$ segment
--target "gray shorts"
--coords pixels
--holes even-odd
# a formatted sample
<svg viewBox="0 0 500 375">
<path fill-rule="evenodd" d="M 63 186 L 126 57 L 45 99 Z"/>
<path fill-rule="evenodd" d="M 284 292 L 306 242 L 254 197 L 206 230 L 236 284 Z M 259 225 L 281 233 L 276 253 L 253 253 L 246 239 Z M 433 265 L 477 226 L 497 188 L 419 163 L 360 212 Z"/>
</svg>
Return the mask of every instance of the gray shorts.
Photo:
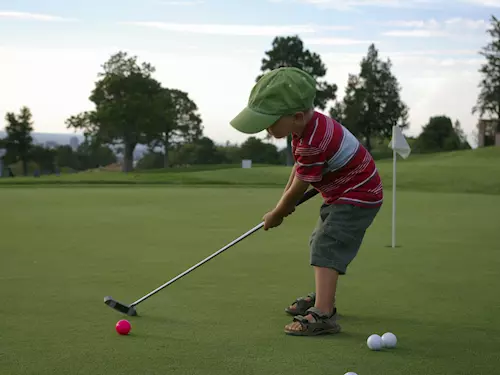
<svg viewBox="0 0 500 375">
<path fill-rule="evenodd" d="M 323 204 L 320 209 L 320 217 L 310 239 L 311 256 L 310 261 L 311 265 L 315 266 L 335 269 L 341 275 L 345 274 L 348 266 L 356 256 L 363 240 L 366 231 L 373 221 L 381 207 L 365 208 L 347 204 L 333 204 L 331 205 Z"/>
</svg>

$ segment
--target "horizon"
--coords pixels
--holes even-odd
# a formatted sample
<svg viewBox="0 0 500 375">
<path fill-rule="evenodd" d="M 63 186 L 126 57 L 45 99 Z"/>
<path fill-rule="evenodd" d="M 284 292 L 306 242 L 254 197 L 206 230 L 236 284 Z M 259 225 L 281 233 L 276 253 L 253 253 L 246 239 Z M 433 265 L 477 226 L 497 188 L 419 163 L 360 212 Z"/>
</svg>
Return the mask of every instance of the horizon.
<svg viewBox="0 0 500 375">
<path fill-rule="evenodd" d="M 490 17 L 500 5 L 489 0 L 444 0 L 432 2 L 425 0 L 260 0 L 227 4 L 219 0 L 193 1 L 146 0 L 142 3 L 109 1 L 104 4 L 91 0 L 83 6 L 55 0 L 46 5 L 32 0 L 0 0 L 0 30 L 13 36 L 0 43 L 0 57 L 5 68 L 0 72 L 0 102 L 1 130 L 5 127 L 5 112 L 17 112 L 24 104 L 32 110 L 36 133 L 76 134 L 63 123 L 70 116 L 94 107 L 88 98 L 103 63 L 114 53 L 120 50 L 137 56 L 139 62 L 150 62 L 156 69 L 154 75 L 164 86 L 184 90 L 197 105 L 203 122 L 204 134 L 218 144 L 228 142 L 241 144 L 248 136 L 230 128 L 229 121 L 245 106 L 256 76 L 260 74 L 260 63 L 275 36 L 298 35 L 310 51 L 318 53 L 328 69 L 324 80 L 338 85 L 337 98 L 342 99 L 349 72 L 359 74 L 359 63 L 366 54 L 369 44 L 374 43 L 383 60 L 390 58 L 393 64 L 392 70 L 402 87 L 401 94 L 410 111 L 410 127 L 404 135 L 416 137 L 431 116 L 444 115 L 460 122 L 472 147 L 478 118 L 470 112 L 476 102 L 480 77 L 478 70 L 485 60 L 478 53 L 489 40 L 486 32 Z M 273 141 L 282 146 L 285 141 Z"/>
</svg>

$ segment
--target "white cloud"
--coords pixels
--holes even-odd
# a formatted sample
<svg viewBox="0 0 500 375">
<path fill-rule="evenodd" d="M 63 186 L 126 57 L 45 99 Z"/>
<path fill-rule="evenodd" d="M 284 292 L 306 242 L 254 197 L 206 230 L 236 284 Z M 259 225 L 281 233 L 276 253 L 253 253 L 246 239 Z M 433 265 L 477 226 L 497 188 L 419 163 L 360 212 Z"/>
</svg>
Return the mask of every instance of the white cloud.
<svg viewBox="0 0 500 375">
<path fill-rule="evenodd" d="M 408 59 L 412 59 L 416 56 L 450 56 L 478 56 L 478 50 L 437 50 L 420 50 L 404 51 L 400 51 L 384 52 L 384 55 L 390 57 L 392 61 L 394 58 L 403 57 L 407 57 Z"/>
<path fill-rule="evenodd" d="M 500 7 L 500 0 L 462 0 L 462 2 L 488 7 Z"/>
<path fill-rule="evenodd" d="M 438 21 L 434 19 L 426 20 L 398 20 L 385 22 L 384 25 L 397 27 L 400 29 L 391 30 L 383 32 L 382 35 L 386 36 L 401 37 L 440 37 L 459 36 L 470 35 L 474 33 L 480 33 L 483 35 L 488 26 L 488 21 L 481 19 L 452 18 L 444 21 Z"/>
<path fill-rule="evenodd" d="M 482 63 L 484 63 L 484 59 L 478 58 L 471 58 L 463 59 L 447 57 L 438 58 L 426 56 L 421 56 L 417 57 L 411 54 L 407 55 L 400 55 L 391 56 L 391 61 L 395 64 L 401 64 L 403 63 L 407 66 L 433 68 L 433 69 L 441 67 L 446 68 L 456 67 L 461 69 L 465 67 L 479 68 Z"/>
<path fill-rule="evenodd" d="M 448 36 L 449 34 L 443 31 L 435 30 L 416 29 L 414 30 L 393 30 L 382 33 L 384 36 L 401 37 L 437 37 Z"/>
<path fill-rule="evenodd" d="M 206 2 L 202 0 L 184 1 L 176 1 L 174 0 L 170 1 L 166 0 L 164 1 L 160 1 L 160 3 L 165 5 L 180 6 L 191 6 L 203 4 Z"/>
<path fill-rule="evenodd" d="M 346 38 L 325 37 L 323 38 L 305 38 L 304 41 L 305 44 L 316 45 L 354 45 L 363 44 L 378 43 L 380 42 L 369 40 L 361 40 Z"/>
<path fill-rule="evenodd" d="M 45 14 L 33 13 L 13 11 L 0 11 L 0 18 L 6 18 L 24 20 L 31 20 L 51 22 L 58 22 L 77 21 L 73 18 L 68 18 Z"/>
<path fill-rule="evenodd" d="M 325 27 L 310 25 L 256 25 L 226 24 L 195 24 L 173 23 L 146 21 L 134 21 L 130 22 L 121 22 L 121 24 L 156 29 L 167 31 L 204 34 L 229 35 L 254 36 L 269 36 L 284 35 L 302 33 L 314 33 L 320 30 L 326 29 L 331 30 L 344 30 L 350 28 L 347 26 L 331 26 Z"/>
<path fill-rule="evenodd" d="M 470 134 L 475 128 L 477 117 L 470 113 L 478 94 L 479 89 L 477 87 L 480 77 L 477 71 L 483 60 L 474 57 L 472 50 L 438 50 L 433 49 L 407 52 L 384 52 L 380 54 L 382 59 L 389 57 L 393 63 L 392 69 L 402 88 L 401 94 L 403 99 L 409 107 L 410 113 L 410 128 L 407 134 L 418 135 L 425 124 L 431 116 L 442 113 L 460 121 L 466 133 Z M 359 74 L 359 64 L 365 53 L 349 53 L 335 52 L 320 54 L 328 69 L 326 80 L 335 83 L 339 86 L 338 93 L 339 100 L 343 98 L 348 74 Z"/>
<path fill-rule="evenodd" d="M 452 18 L 442 21 L 438 21 L 434 19 L 424 20 L 397 20 L 389 21 L 382 23 L 382 25 L 398 27 L 421 28 L 435 30 L 450 28 L 474 30 L 480 30 L 482 31 L 486 29 L 488 25 L 487 21 L 483 19 L 469 19 L 457 17 L 456 18 Z"/>
<path fill-rule="evenodd" d="M 72 132 L 66 129 L 63 121 L 71 115 L 92 108 L 88 97 L 103 63 L 115 49 L 59 49 L 0 47 L 0 60 L 5 68 L 0 71 L 0 118 L 4 116 L 6 111 L 17 111 L 25 104 L 33 110 L 36 131 L 49 132 Z M 180 53 L 178 48 L 167 52 L 123 49 L 133 55 L 139 56 L 141 61 L 151 62 L 157 69 L 155 75 L 165 86 L 185 90 L 199 107 L 206 135 L 218 142 L 243 142 L 247 136 L 237 132 L 228 125 L 230 119 L 246 105 L 250 91 L 260 70 L 261 51 L 251 49 L 243 43 L 237 53 L 224 56 L 208 51 L 185 49 Z M 477 84 L 480 78 L 477 72 L 480 60 L 473 50 L 447 50 L 431 49 L 408 52 L 383 52 L 381 58 L 390 57 L 394 65 L 393 70 L 401 85 L 403 100 L 409 105 L 411 126 L 409 134 L 417 135 L 430 116 L 442 113 L 460 121 L 466 132 L 471 133 L 476 123 L 476 117 L 470 114 L 478 93 Z M 339 97 L 342 97 L 348 74 L 359 73 L 359 64 L 365 53 L 346 53 L 337 52 L 320 54 L 328 69 L 325 79 L 339 85 Z M 198 69 L 202 60 L 204 69 Z M 221 86 L 221 76 L 225 82 Z M 56 95 L 60 100 L 54 101 Z"/>
<path fill-rule="evenodd" d="M 370 7 L 393 8 L 412 8 L 421 7 L 425 5 L 430 5 L 434 2 L 430 0 L 299 0 L 299 1 L 317 6 L 323 8 L 331 8 L 339 10 L 350 10 L 361 7 Z"/>
<path fill-rule="evenodd" d="M 415 29 L 417 30 L 393 30 L 385 32 L 381 35 L 398 37 L 413 38 L 433 38 L 443 36 L 448 36 L 449 34 L 443 31 L 435 30 Z"/>
<path fill-rule="evenodd" d="M 477 51 L 469 50 L 415 50 L 413 51 L 405 51 L 383 52 L 380 57 L 384 60 L 388 58 L 391 60 L 394 66 L 402 65 L 416 69 L 420 68 L 425 69 L 431 69 L 455 67 L 462 69 L 464 67 L 473 67 L 478 68 L 485 60 L 479 57 Z M 329 65 L 334 66 L 337 64 L 347 64 L 356 67 L 351 73 L 359 74 L 359 62 L 365 57 L 365 53 L 351 53 L 331 52 L 329 53 L 322 53 L 321 56 L 325 61 L 330 61 Z"/>
</svg>

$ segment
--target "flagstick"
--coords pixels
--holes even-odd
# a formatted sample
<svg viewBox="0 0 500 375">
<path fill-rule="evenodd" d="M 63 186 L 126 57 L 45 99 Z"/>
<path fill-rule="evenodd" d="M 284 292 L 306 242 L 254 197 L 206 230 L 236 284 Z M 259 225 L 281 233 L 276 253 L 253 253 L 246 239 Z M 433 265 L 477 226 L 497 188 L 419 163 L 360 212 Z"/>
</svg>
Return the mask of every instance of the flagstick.
<svg viewBox="0 0 500 375">
<path fill-rule="evenodd" d="M 397 154 L 395 148 L 393 151 L 393 187 L 392 206 L 393 210 L 392 211 L 392 248 L 395 248 L 396 244 L 396 227 L 395 229 L 396 223 L 396 166 Z"/>
</svg>

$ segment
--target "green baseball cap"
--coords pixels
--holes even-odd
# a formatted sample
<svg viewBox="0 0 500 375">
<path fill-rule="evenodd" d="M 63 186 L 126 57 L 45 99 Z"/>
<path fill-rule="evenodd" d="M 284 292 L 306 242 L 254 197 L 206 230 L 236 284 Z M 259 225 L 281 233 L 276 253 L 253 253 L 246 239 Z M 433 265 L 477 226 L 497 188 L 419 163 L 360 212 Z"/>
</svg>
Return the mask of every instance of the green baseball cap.
<svg viewBox="0 0 500 375">
<path fill-rule="evenodd" d="M 283 116 L 310 109 L 314 107 L 314 101 L 316 94 L 316 82 L 312 76 L 300 69 L 292 67 L 283 67 L 271 71 L 263 75 L 254 86 L 250 94 L 247 106 L 229 123 L 237 130 L 247 134 L 253 134 L 261 132 L 269 127 Z"/>
</svg>

